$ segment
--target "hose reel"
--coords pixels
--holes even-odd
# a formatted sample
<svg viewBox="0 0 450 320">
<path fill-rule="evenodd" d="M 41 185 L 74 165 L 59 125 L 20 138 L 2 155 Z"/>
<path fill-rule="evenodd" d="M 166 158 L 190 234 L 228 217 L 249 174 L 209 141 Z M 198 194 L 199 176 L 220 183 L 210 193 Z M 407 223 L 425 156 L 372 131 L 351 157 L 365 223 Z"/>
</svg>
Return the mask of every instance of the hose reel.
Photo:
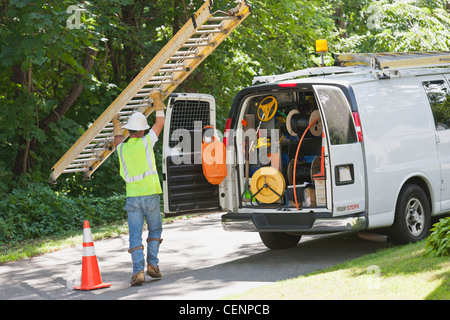
<svg viewBox="0 0 450 320">
<path fill-rule="evenodd" d="M 255 172 L 252 177 L 251 182 L 251 191 L 253 195 L 251 199 L 255 198 L 260 202 L 264 203 L 269 204 L 273 203 L 281 199 L 286 187 L 285 179 L 284 178 L 280 171 L 272 167 L 262 167 Z"/>
<path fill-rule="evenodd" d="M 267 96 L 258 104 L 257 115 L 260 121 L 261 121 L 265 122 L 270 120 L 274 117 L 277 112 L 278 108 L 278 103 L 277 99 L 273 96 Z"/>
</svg>

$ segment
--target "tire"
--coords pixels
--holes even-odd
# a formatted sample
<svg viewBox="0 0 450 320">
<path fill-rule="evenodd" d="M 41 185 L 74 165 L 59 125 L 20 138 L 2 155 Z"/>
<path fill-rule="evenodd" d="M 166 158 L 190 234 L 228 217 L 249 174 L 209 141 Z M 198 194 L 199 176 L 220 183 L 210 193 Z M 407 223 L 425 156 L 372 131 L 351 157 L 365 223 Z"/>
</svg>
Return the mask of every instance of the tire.
<svg viewBox="0 0 450 320">
<path fill-rule="evenodd" d="M 431 226 L 431 222 L 430 203 L 423 189 L 416 185 L 412 184 L 409 184 L 404 186 L 400 193 L 396 207 L 394 224 L 392 226 L 390 230 L 390 240 L 396 245 L 400 245 L 417 242 L 427 237 Z"/>
<path fill-rule="evenodd" d="M 294 247 L 300 242 L 301 235 L 291 235 L 286 233 L 272 232 L 260 232 L 260 237 L 263 243 L 270 249 L 285 249 Z"/>
</svg>

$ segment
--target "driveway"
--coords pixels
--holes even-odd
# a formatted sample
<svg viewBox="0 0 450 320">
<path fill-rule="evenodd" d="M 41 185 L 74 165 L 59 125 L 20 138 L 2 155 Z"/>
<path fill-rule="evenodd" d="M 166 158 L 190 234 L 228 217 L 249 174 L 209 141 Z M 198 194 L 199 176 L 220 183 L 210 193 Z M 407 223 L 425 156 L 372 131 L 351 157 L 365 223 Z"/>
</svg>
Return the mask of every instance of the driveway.
<svg viewBox="0 0 450 320">
<path fill-rule="evenodd" d="M 257 233 L 227 232 L 222 229 L 220 220 L 221 212 L 177 221 L 164 226 L 159 258 L 163 279 L 154 280 L 146 276 L 146 283 L 138 287 L 131 287 L 129 283 L 132 273 L 127 235 L 94 243 L 103 283 L 111 283 L 111 287 L 92 291 L 74 291 L 72 286 L 80 283 L 82 254 L 82 245 L 22 261 L 0 265 L 0 299 L 45 299 L 86 300 L 115 299 L 180 300 L 217 300 L 232 294 L 240 293 L 256 287 L 307 274 L 315 270 L 325 268 L 390 246 L 390 244 L 363 240 L 352 234 L 345 234 L 321 236 L 304 236 L 297 247 L 285 250 L 269 250 L 262 243 Z"/>
</svg>

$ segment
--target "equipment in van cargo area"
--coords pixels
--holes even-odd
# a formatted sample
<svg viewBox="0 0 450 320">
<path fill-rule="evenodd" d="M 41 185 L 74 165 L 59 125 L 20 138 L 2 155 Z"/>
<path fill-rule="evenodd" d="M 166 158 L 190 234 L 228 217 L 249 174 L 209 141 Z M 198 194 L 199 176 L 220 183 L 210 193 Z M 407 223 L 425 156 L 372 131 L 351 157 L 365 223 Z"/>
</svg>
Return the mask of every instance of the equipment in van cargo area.
<svg viewBox="0 0 450 320">
<path fill-rule="evenodd" d="M 276 169 L 272 167 L 262 167 L 255 172 L 252 178 L 251 183 L 251 190 L 253 194 L 251 199 L 255 198 L 260 202 L 269 204 L 274 203 L 282 199 L 282 196 L 285 190 L 285 180 L 282 174 Z"/>
<path fill-rule="evenodd" d="M 245 101 L 238 122 L 237 131 L 243 133 L 237 139 L 237 148 L 244 150 L 245 165 L 242 179 L 246 178 L 243 187 L 247 191 L 247 162 L 251 163 L 248 168 L 252 195 L 249 200 L 244 197 L 240 199 L 242 207 L 264 208 L 289 207 L 296 202 L 298 189 L 302 199 L 306 188 L 314 190 L 315 183 L 313 175 L 320 173 L 322 142 L 322 125 L 319 111 L 312 91 L 300 91 L 296 89 L 279 92 L 268 91 L 250 97 Z M 316 201 L 300 201 L 300 206 L 316 206 Z M 239 143 L 243 139 L 249 142 L 250 147 L 247 152 L 246 143 Z M 299 157 L 298 146 L 304 143 Z M 254 129 L 253 119 L 257 119 L 257 125 Z M 286 187 L 294 192 L 286 193 Z M 327 205 L 322 201 L 321 206 Z M 292 185 L 296 185 L 295 190 Z"/>
<path fill-rule="evenodd" d="M 210 132 L 209 137 L 205 137 L 209 132 L 204 132 L 201 152 L 202 154 L 202 163 L 203 173 L 208 182 L 214 185 L 219 185 L 227 175 L 226 160 L 226 151 L 225 146 L 222 142 L 218 141 L 217 135 L 215 134 L 215 130 L 213 126 L 206 126 L 202 129 Z"/>
</svg>

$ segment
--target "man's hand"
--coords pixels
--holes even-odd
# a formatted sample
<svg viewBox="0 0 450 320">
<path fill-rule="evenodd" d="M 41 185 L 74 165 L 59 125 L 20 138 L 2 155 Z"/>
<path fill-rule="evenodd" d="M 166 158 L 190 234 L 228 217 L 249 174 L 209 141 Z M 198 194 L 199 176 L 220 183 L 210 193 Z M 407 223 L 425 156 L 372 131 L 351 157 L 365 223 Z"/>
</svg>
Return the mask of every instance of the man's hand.
<svg viewBox="0 0 450 320">
<path fill-rule="evenodd" d="M 160 91 L 155 91 L 150 94 L 150 97 L 153 101 L 153 105 L 152 110 L 155 111 L 161 110 L 165 110 L 166 108 L 163 102 Z"/>
<path fill-rule="evenodd" d="M 114 127 L 114 136 L 121 136 L 123 133 L 123 128 L 122 130 L 121 125 L 118 119 L 118 115 L 117 115 L 113 118 L 112 122 Z"/>
<path fill-rule="evenodd" d="M 123 134 L 123 130 L 121 127 L 120 121 L 118 119 L 118 115 L 115 115 L 117 116 L 113 118 L 112 122 L 114 126 L 114 144 L 116 148 L 120 143 L 122 143 L 124 139 Z"/>
</svg>

